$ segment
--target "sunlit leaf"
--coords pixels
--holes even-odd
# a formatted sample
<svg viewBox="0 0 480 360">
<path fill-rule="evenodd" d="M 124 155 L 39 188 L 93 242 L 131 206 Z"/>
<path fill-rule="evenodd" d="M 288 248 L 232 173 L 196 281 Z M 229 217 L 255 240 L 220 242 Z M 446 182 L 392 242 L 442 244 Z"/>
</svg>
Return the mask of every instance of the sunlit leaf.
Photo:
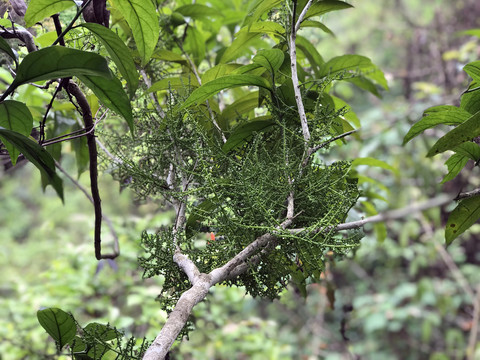
<svg viewBox="0 0 480 360">
<path fill-rule="evenodd" d="M 179 76 L 181 77 L 171 77 L 165 78 L 154 83 L 152 85 L 148 90 L 148 92 L 162 91 L 170 88 L 173 89 L 179 89 L 189 87 L 189 86 L 194 87 L 198 87 L 198 83 L 195 77 Z"/>
<path fill-rule="evenodd" d="M 166 61 L 179 63 L 187 65 L 187 60 L 181 55 L 165 49 L 158 49 L 152 56 L 153 58 Z"/>
<path fill-rule="evenodd" d="M 0 104 L 0 127 L 17 132 L 27 137 L 29 136 L 33 127 L 33 118 L 27 106 L 23 103 L 12 100 L 6 100 Z M 15 165 L 20 152 L 15 146 L 2 137 L 0 137 L 6 148 L 10 156 L 12 164 Z"/>
<path fill-rule="evenodd" d="M 94 23 L 85 23 L 81 25 L 91 31 L 97 37 L 108 52 L 117 67 L 119 71 L 126 81 L 129 91 L 129 96 L 132 97 L 137 89 L 139 82 L 138 73 L 129 48 L 124 43 L 118 36 L 116 33 L 102 25 Z"/>
<path fill-rule="evenodd" d="M 121 116 L 126 120 L 132 134 L 134 130 L 132 110 L 129 98 L 123 89 L 121 82 L 115 77 L 108 79 L 96 76 L 88 76 L 77 76 L 86 86 L 90 88 L 103 104 Z"/>
<path fill-rule="evenodd" d="M 43 80 L 47 80 L 81 75 L 96 76 L 101 76 L 107 78 L 112 78 L 106 59 L 95 53 L 78 50 L 60 46 L 51 46 L 53 47 L 44 48 L 28 54 L 18 66 L 16 77 L 9 89 L 17 87 L 22 84 Z"/>
<path fill-rule="evenodd" d="M 179 7 L 174 10 L 186 17 L 189 17 L 195 19 L 201 19 L 211 17 L 220 17 L 224 15 L 217 10 L 208 6 L 200 4 L 190 4 L 184 5 Z"/>
<path fill-rule="evenodd" d="M 223 120 L 234 119 L 241 115 L 251 111 L 258 106 L 258 95 L 259 97 L 258 90 L 254 92 L 249 92 L 248 94 L 237 100 L 233 103 L 225 108 L 220 115 Z"/>
<path fill-rule="evenodd" d="M 205 71 L 205 72 L 201 77 L 202 83 L 205 83 L 230 74 L 242 66 L 243 65 L 237 64 L 219 64 L 215 66 Z"/>
<path fill-rule="evenodd" d="M 350 8 L 354 7 L 347 3 L 342 1 L 332 0 L 321 0 L 323 1 L 318 1 L 313 4 L 309 9 L 306 14 L 305 19 L 316 16 L 320 16 L 324 14 L 329 12 L 334 11 Z"/>
<path fill-rule="evenodd" d="M 426 155 L 430 157 L 445 151 L 447 150 L 451 150 L 457 146 L 476 137 L 480 135 L 480 111 L 479 111 L 468 119 L 456 127 L 438 140 Z"/>
<path fill-rule="evenodd" d="M 61 178 L 56 174 L 54 161 L 51 155 L 41 146 L 27 137 L 16 132 L 6 129 L 0 127 L 0 136 L 9 142 L 14 146 L 33 164 L 41 171 L 43 172 L 63 202 L 63 187 Z"/>
<path fill-rule="evenodd" d="M 193 92 L 179 109 L 183 109 L 192 105 L 197 104 L 206 100 L 220 91 L 241 86 L 258 86 L 270 90 L 271 86 L 267 80 L 259 76 L 246 74 L 242 75 L 230 75 L 219 78 L 204 84 Z"/>
<path fill-rule="evenodd" d="M 456 208 L 452 211 L 448 219 L 445 230 L 445 237 L 447 245 L 451 244 L 452 241 L 472 226 L 480 217 L 480 196 L 475 196 L 460 201 Z"/>
<path fill-rule="evenodd" d="M 466 111 L 461 109 L 454 106 L 437 106 L 426 110 L 423 118 L 413 125 L 405 136 L 403 142 L 404 145 L 412 139 L 422 133 L 427 129 L 434 127 L 441 124 L 448 125 L 457 125 L 462 123 L 472 115 Z"/>
<path fill-rule="evenodd" d="M 190 53 L 194 64 L 198 66 L 205 57 L 206 48 L 206 44 L 202 34 L 197 28 L 193 27 L 188 27 L 186 32 L 186 36 L 184 44 L 184 47 L 187 52 Z"/>
<path fill-rule="evenodd" d="M 24 19 L 26 23 L 26 27 L 30 27 L 39 22 L 52 15 L 74 6 L 75 2 L 71 0 L 30 0 L 25 15 Z"/>
<path fill-rule="evenodd" d="M 241 144 L 250 138 L 254 132 L 259 132 L 264 131 L 276 124 L 270 119 L 265 120 L 261 120 L 251 121 L 240 125 L 235 128 L 225 144 L 224 144 L 222 149 L 224 152 L 228 152 Z"/>
<path fill-rule="evenodd" d="M 132 34 L 143 62 L 146 63 L 150 58 L 157 44 L 160 32 L 159 21 L 154 4 L 149 0 L 110 0 L 114 5 L 115 8 L 121 13 L 132 30 Z"/>
</svg>

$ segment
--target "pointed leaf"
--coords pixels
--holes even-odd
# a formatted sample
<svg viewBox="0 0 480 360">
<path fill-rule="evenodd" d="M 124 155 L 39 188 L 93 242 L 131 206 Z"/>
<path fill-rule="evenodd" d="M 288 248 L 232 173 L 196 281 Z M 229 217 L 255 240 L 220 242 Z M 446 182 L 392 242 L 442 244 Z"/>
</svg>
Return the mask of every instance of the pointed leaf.
<svg viewBox="0 0 480 360">
<path fill-rule="evenodd" d="M 335 35 L 332 30 L 322 23 L 318 21 L 308 20 L 302 21 L 301 28 L 307 27 L 311 27 L 318 28 L 322 30 L 328 34 L 334 37 L 335 37 Z"/>
<path fill-rule="evenodd" d="M 130 50 L 118 36 L 115 32 L 104 26 L 94 23 L 83 23 L 81 26 L 86 28 L 93 33 L 106 49 L 123 77 L 125 78 L 129 91 L 130 98 L 134 95 L 139 83 L 138 73 Z"/>
<path fill-rule="evenodd" d="M 63 187 L 61 178 L 56 174 L 54 161 L 51 155 L 41 146 L 27 137 L 16 132 L 0 127 L 0 136 L 5 139 L 18 149 L 25 157 L 41 171 L 42 171 L 63 202 Z"/>
<path fill-rule="evenodd" d="M 216 79 L 230 74 L 241 67 L 241 65 L 239 64 L 219 64 L 207 70 L 201 77 L 202 83 L 204 84 L 211 81 Z"/>
<path fill-rule="evenodd" d="M 0 104 L 0 127 L 14 131 L 28 137 L 30 134 L 33 127 L 33 118 L 27 106 L 23 103 L 12 100 L 6 100 Z M 20 152 L 15 146 L 4 139 L 0 136 L 10 156 L 12 164 L 15 165 Z"/>
<path fill-rule="evenodd" d="M 188 4 L 190 5 L 185 5 L 175 9 L 174 11 L 179 13 L 186 17 L 190 17 L 194 19 L 202 19 L 212 17 L 220 17 L 224 15 L 217 10 L 208 6 L 200 4 Z"/>
<path fill-rule="evenodd" d="M 26 23 L 26 27 L 30 27 L 39 22 L 52 15 L 74 6 L 75 2 L 71 0 L 31 0 L 28 5 L 24 18 Z"/>
<path fill-rule="evenodd" d="M 275 74 L 278 69 L 280 68 L 283 63 L 284 59 L 284 54 L 281 50 L 277 49 L 271 49 L 269 50 L 261 50 L 257 52 L 256 56 L 252 59 L 253 63 L 258 64 L 269 70 L 271 74 Z"/>
<path fill-rule="evenodd" d="M 37 318 L 40 324 L 55 341 L 60 349 L 73 340 L 77 331 L 75 322 L 72 316 L 60 309 L 56 308 L 48 308 L 43 310 L 39 310 L 37 313 Z"/>
<path fill-rule="evenodd" d="M 225 107 L 221 114 L 221 118 L 225 121 L 231 119 L 235 119 L 241 115 L 251 111 L 258 106 L 258 99 L 259 95 L 258 90 L 254 92 L 249 92 L 248 94 L 232 103 L 232 104 Z"/>
<path fill-rule="evenodd" d="M 154 92 L 159 91 L 166 90 L 171 88 L 175 90 L 188 87 L 198 87 L 198 83 L 195 77 L 179 76 L 181 77 L 171 77 L 165 78 L 154 83 L 152 85 L 148 90 L 148 92 Z"/>
<path fill-rule="evenodd" d="M 464 70 L 476 83 L 480 83 L 480 61 L 473 61 L 475 62 L 471 62 L 464 66 Z"/>
<path fill-rule="evenodd" d="M 454 106 L 437 106 L 426 110 L 424 114 L 425 116 L 411 127 L 411 128 L 405 136 L 403 141 L 403 145 L 426 130 L 441 124 L 450 125 L 457 125 L 462 123 L 472 115 L 466 111 L 461 109 Z"/>
<path fill-rule="evenodd" d="M 103 57 L 94 53 L 68 48 L 61 46 L 51 46 L 53 47 L 44 48 L 28 54 L 19 65 L 17 70 L 17 74 L 11 86 L 14 88 L 22 84 L 30 82 L 82 75 L 102 76 L 108 78 L 112 77 L 106 61 Z"/>
<path fill-rule="evenodd" d="M 480 217 L 480 196 L 475 196 L 460 201 L 456 208 L 452 211 L 449 217 L 446 225 L 445 232 L 446 244 L 450 245 L 452 241 L 472 226 Z"/>
<path fill-rule="evenodd" d="M 87 87 L 89 87 L 102 103 L 110 109 L 120 115 L 126 120 L 131 132 L 133 135 L 134 128 L 132 110 L 129 98 L 123 89 L 121 82 L 115 77 L 108 79 L 96 76 L 83 76 L 77 76 Z"/>
<path fill-rule="evenodd" d="M 317 76 L 320 76 L 320 67 L 324 64 L 324 60 L 313 44 L 309 40 L 302 36 L 297 35 L 297 42 L 296 40 L 297 49 L 300 50 L 304 57 L 307 58 L 312 68 Z"/>
<path fill-rule="evenodd" d="M 132 31 L 134 39 L 143 62 L 146 63 L 150 58 L 157 44 L 160 31 L 158 16 L 157 17 L 156 9 L 151 0 L 111 0 L 117 10 L 122 14 Z"/>
<path fill-rule="evenodd" d="M 430 157 L 445 151 L 454 149 L 457 146 L 463 143 L 471 140 L 480 135 L 480 111 L 473 115 L 468 119 L 439 139 L 429 151 L 426 157 Z"/>
<path fill-rule="evenodd" d="M 9 57 L 13 59 L 16 65 L 18 66 L 17 57 L 6 40 L 1 37 L 0 38 L 0 50 L 6 53 Z"/>
<path fill-rule="evenodd" d="M 219 91 L 240 86 L 257 86 L 271 90 L 271 86 L 267 80 L 259 76 L 246 74 L 242 75 L 230 75 L 219 78 L 204 84 L 200 87 L 192 92 L 180 109 L 183 109 L 192 105 L 197 104 L 206 100 L 210 97 L 218 93 Z"/>
<path fill-rule="evenodd" d="M 309 9 L 306 14 L 305 19 L 315 16 L 320 16 L 324 14 L 329 12 L 334 11 L 350 8 L 354 7 L 347 3 L 342 1 L 330 0 L 322 0 L 324 1 L 319 1 L 313 4 Z"/>
<path fill-rule="evenodd" d="M 228 152 L 238 146 L 251 137 L 254 132 L 259 132 L 264 131 L 271 127 L 271 126 L 275 125 L 275 121 L 268 119 L 270 120 L 261 120 L 251 121 L 240 125 L 236 127 L 233 131 L 232 135 L 228 138 L 226 143 L 223 145 L 222 149 L 224 152 Z"/>
<path fill-rule="evenodd" d="M 186 65 L 187 65 L 187 60 L 180 54 L 175 53 L 171 51 L 163 49 L 160 49 L 154 53 L 152 57 L 160 60 L 179 63 Z"/>
<path fill-rule="evenodd" d="M 442 184 L 451 180 L 455 178 L 465 166 L 469 160 L 470 159 L 466 156 L 462 154 L 453 154 L 445 163 L 446 167 L 447 165 L 448 172 L 444 177 L 441 182 L 441 184 Z"/>
</svg>

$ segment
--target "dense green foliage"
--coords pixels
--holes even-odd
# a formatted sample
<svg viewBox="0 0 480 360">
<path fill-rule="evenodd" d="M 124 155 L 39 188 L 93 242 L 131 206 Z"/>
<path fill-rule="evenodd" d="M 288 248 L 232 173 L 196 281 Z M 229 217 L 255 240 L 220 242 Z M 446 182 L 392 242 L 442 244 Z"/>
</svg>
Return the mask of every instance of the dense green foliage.
<svg viewBox="0 0 480 360">
<path fill-rule="evenodd" d="M 111 266 L 118 253 L 104 255 L 101 250 L 99 222 L 102 216 L 96 181 L 97 154 L 93 129 L 109 144 L 101 166 L 134 191 L 138 201 L 154 201 L 175 213 L 173 223 L 136 228 L 138 238 L 143 229 L 140 263 L 146 277 L 163 275 L 161 302 L 164 309 L 171 310 L 182 293 L 191 285 L 172 257 L 179 248 L 205 273 L 221 266 L 264 233 L 275 233 L 276 241 L 250 258 L 248 271 L 226 281 L 227 285 L 243 286 L 250 295 L 276 299 L 289 282 L 294 294 L 283 295 L 285 303 L 302 301 L 295 293 L 308 294 L 325 310 L 324 290 L 333 308 L 334 289 L 350 282 L 349 260 L 332 269 L 336 261 L 359 246 L 360 232 L 337 234 L 333 227 L 345 221 L 352 209 L 375 215 L 377 200 L 396 199 L 381 182 L 365 176 L 363 164 L 390 170 L 399 179 L 398 163 L 387 164 L 362 151 L 352 151 L 351 130 L 360 126 L 357 117 L 347 103 L 361 88 L 379 97 L 379 89 L 388 87 L 382 73 L 365 56 L 353 55 L 323 54 L 310 41 L 313 36 L 326 37 L 333 32 L 318 17 L 330 11 L 352 7 L 341 1 L 316 1 L 306 14 L 296 38 L 298 74 L 292 71 L 289 34 L 305 2 L 253 1 L 247 4 L 241 1 L 175 2 L 158 5 L 153 2 L 119 1 L 109 2 L 113 26 L 111 31 L 104 12 L 85 4 L 72 13 L 73 2 L 31 1 L 25 15 L 26 27 L 42 21 L 44 28 L 34 37 L 38 49 L 32 49 L 6 19 L 2 20 L 3 37 L 16 38 L 28 45 L 20 48 L 14 41 L 0 41 L 13 77 L 3 68 L 4 88 L 0 111 L 0 135 L 14 165 L 20 152 L 41 171 L 43 185 L 51 184 L 61 198 L 66 197 L 53 160 L 67 159 L 70 149 L 62 145 L 63 140 L 71 140 L 79 175 L 90 165 L 91 189 L 95 206 L 95 256 Z M 341 348 L 347 340 L 346 322 L 365 321 L 365 328 L 357 328 L 362 338 L 405 331 L 431 345 L 432 358 L 443 356 L 441 351 L 434 353 L 437 343 L 446 340 L 445 354 L 462 354 L 466 343 L 457 329 L 433 331 L 447 312 L 461 312 L 468 296 L 447 304 L 448 291 L 433 303 L 430 277 L 422 272 L 423 263 L 410 266 L 410 275 L 402 277 L 392 295 L 384 297 L 384 314 L 365 305 L 378 299 L 366 295 L 351 302 L 338 290 L 335 317 L 342 325 L 336 341 Z M 58 350 L 70 343 L 69 355 L 97 358 L 118 352 L 127 358 L 137 357 L 141 351 L 133 352 L 134 341 L 124 342 L 116 329 L 93 322 L 85 326 L 53 305 L 39 314 L 59 314 L 64 317 L 38 315 L 41 324 L 56 342 Z M 475 83 L 471 84 L 459 107 L 443 106 L 429 109 L 426 116 L 407 134 L 405 141 L 438 124 L 459 125 L 431 148 L 440 152 L 461 144 L 447 163 L 449 171 L 443 182 L 453 179 L 470 159 L 478 160 L 476 143 L 468 142 L 475 131 Z M 392 242 L 383 223 L 374 226 L 379 239 L 386 239 L 388 264 L 368 256 L 369 245 L 356 255 L 368 272 L 381 263 L 387 278 L 395 277 L 394 263 L 412 259 L 398 253 L 409 248 L 403 234 L 400 244 Z M 463 200 L 449 218 L 446 237 L 448 243 L 476 221 L 477 202 L 475 197 Z M 263 341 L 270 346 L 239 350 L 251 356 L 290 358 L 318 354 L 287 346 Z M 402 347 L 385 350 L 352 337 L 352 352 L 374 358 L 401 353 Z M 201 328 L 212 322 L 217 329 L 232 323 L 219 315 L 216 319 L 197 321 L 198 339 L 212 336 Z M 297 74 L 311 136 L 306 138 L 294 84 Z M 421 331 L 412 317 L 418 316 L 418 309 L 403 309 L 402 302 L 417 298 L 423 311 Z M 201 349 L 190 350 L 185 346 L 182 354 L 196 358 L 209 357 Z M 347 160 L 359 155 L 353 162 L 339 161 L 342 151 L 330 146 L 346 143 Z M 234 303 L 235 293 L 221 288 L 215 293 Z M 53 16 L 56 31 L 43 18 L 60 11 L 60 18 Z M 410 249 L 426 259 L 429 247 Z M 476 62 L 466 66 L 466 70 L 475 80 Z M 250 343 L 248 332 L 239 331 L 237 339 Z M 367 274 L 379 287 L 386 278 Z M 377 137 L 388 149 L 397 143 Z M 450 225 L 459 223 L 461 229 L 449 235 Z M 303 319 L 290 303 L 287 307 L 297 319 Z M 219 345 L 217 357 L 230 358 Z M 431 306 L 442 307 L 440 314 L 429 312 Z M 14 11 L 20 11 L 21 2 L 11 2 Z M 153 324 L 146 310 L 143 323 Z M 325 284 L 314 292 L 313 281 Z M 289 344 L 291 338 L 282 335 L 282 344 Z M 60 323 L 61 333 L 50 330 Z M 57 306 L 70 310 L 67 301 Z M 14 26 L 21 30 L 22 18 Z M 253 326 L 267 326 L 261 320 Z M 90 289 L 88 278 L 82 286 Z M 131 302 L 138 303 L 142 292 Z M 420 345 L 418 355 L 426 351 Z M 410 358 L 416 358 L 414 346 Z M 48 87 L 58 82 L 54 91 Z M 25 85 L 37 81 L 36 87 Z"/>
</svg>

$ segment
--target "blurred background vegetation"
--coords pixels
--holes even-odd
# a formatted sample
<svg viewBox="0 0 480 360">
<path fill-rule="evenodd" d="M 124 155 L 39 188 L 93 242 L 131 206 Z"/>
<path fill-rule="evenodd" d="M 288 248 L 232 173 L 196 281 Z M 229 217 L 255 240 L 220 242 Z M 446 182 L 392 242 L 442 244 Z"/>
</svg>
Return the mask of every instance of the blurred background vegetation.
<svg viewBox="0 0 480 360">
<path fill-rule="evenodd" d="M 329 263 L 322 283 L 310 285 L 307 300 L 293 289 L 274 302 L 259 301 L 244 295 L 243 289 L 220 287 L 213 289 L 207 301 L 198 305 L 194 312 L 197 329 L 172 352 L 172 359 L 433 359 L 463 359 L 476 348 L 480 360 L 480 347 L 468 340 L 475 329 L 474 310 L 480 300 L 475 298 L 480 282 L 480 248 L 478 224 L 445 251 L 443 227 L 453 203 L 445 208 L 434 208 L 423 213 L 413 214 L 402 221 L 388 221 L 385 227 L 366 227 L 362 246 L 343 261 Z M 78 189 L 66 180 L 66 198 L 64 206 L 50 189 L 42 194 L 39 176 L 31 164 L 0 172 L 1 235 L 0 268 L 0 359 L 35 359 L 56 358 L 54 344 L 38 324 L 35 314 L 42 307 L 59 307 L 72 313 L 83 326 L 90 321 L 107 322 L 139 338 L 154 338 L 165 317 L 154 300 L 162 285 L 161 279 L 144 281 L 136 259 L 141 252 L 139 239 L 141 231 L 168 224 L 172 215 L 157 204 L 137 202 L 127 190 L 123 191 L 108 173 L 101 176 L 103 205 L 119 236 L 122 255 L 114 262 L 96 261 L 93 255 L 93 211 L 90 203 Z M 455 194 L 479 186 L 478 168 L 469 163 L 469 172 L 443 185 L 438 185 L 447 171 L 442 157 L 424 158 L 427 151 L 443 129 L 434 129 L 402 148 L 402 140 L 407 131 L 428 106 L 457 103 L 468 82 L 462 71 L 463 64 L 480 58 L 480 42 L 478 38 L 459 35 L 459 31 L 480 27 L 480 2 L 473 0 L 454 1 L 440 0 L 375 0 L 352 2 L 354 9 L 329 15 L 324 21 L 339 37 L 309 37 L 325 59 L 346 53 L 366 55 L 387 74 L 391 90 L 379 100 L 344 84 L 334 90 L 353 106 L 362 124 L 359 141 L 352 141 L 337 151 L 344 158 L 369 156 L 386 161 L 395 171 L 369 167 L 361 184 L 363 191 L 378 193 L 377 210 L 394 209 L 433 199 L 443 192 Z M 72 174 L 76 173 L 73 154 L 61 162 Z M 85 173 L 79 181 L 88 185 Z M 365 214 L 370 215 L 373 210 L 365 206 Z"/>
</svg>

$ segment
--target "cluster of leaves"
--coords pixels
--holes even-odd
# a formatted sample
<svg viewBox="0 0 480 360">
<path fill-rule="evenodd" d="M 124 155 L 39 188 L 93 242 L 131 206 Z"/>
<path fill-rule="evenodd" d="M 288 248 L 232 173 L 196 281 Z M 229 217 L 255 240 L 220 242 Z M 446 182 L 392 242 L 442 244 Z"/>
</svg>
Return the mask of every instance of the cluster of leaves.
<svg viewBox="0 0 480 360">
<path fill-rule="evenodd" d="M 464 70 L 472 79 L 466 91 L 462 94 L 459 106 L 449 105 L 434 106 L 426 110 L 422 119 L 412 126 L 404 139 L 405 144 L 426 130 L 439 125 L 445 125 L 454 126 L 454 128 L 441 137 L 428 151 L 427 156 L 431 157 L 446 151 L 452 151 L 453 153 L 444 164 L 448 167 L 448 172 L 443 179 L 442 184 L 456 178 L 469 161 L 473 160 L 477 166 L 480 156 L 480 149 L 479 145 L 480 133 L 479 121 L 480 117 L 480 61 L 475 61 L 465 65 Z M 447 245 L 473 225 L 480 217 L 480 196 L 476 195 L 461 200 L 457 206 L 451 213 L 448 219 L 445 230 L 445 237 Z M 464 33 L 480 37 L 480 30 L 469 30 Z"/>
<path fill-rule="evenodd" d="M 99 324 L 94 322 L 82 327 L 78 323 L 73 316 L 57 308 L 48 308 L 37 311 L 37 317 L 40 324 L 55 341 L 58 354 L 65 348 L 68 348 L 68 353 L 74 359 L 90 360 L 113 356 L 117 359 L 139 359 L 149 345 L 144 339 L 139 345 L 133 337 L 125 342 L 123 333 L 108 325 Z"/>
<path fill-rule="evenodd" d="M 188 286 L 186 278 L 173 262 L 174 238 L 184 254 L 194 260 L 200 271 L 208 272 L 229 260 L 255 239 L 266 233 L 278 233 L 278 242 L 268 253 L 262 252 L 260 263 L 254 255 L 249 272 L 228 283 L 245 286 L 251 295 L 274 298 L 292 278 L 304 292 L 308 279 L 319 279 L 326 252 L 332 250 L 339 255 L 358 245 L 360 234 L 354 232 L 346 236 L 333 235 L 332 227 L 344 221 L 348 212 L 359 197 L 356 180 L 349 175 L 350 162 L 338 161 L 328 165 L 318 156 L 306 157 L 293 86 L 288 41 L 291 24 L 287 14 L 292 13 L 278 1 L 252 1 L 246 12 L 239 1 L 226 2 L 212 1 L 193 4 L 179 3 L 175 9 L 162 8 L 162 40 L 165 48 L 153 53 L 161 62 L 149 65 L 146 71 L 154 81 L 148 91 L 167 106 L 161 112 L 153 105 L 141 112 L 142 122 L 137 124 L 137 138 L 130 142 L 122 138 L 115 146 L 123 155 L 124 165 L 119 171 L 120 178 L 129 180 L 131 186 L 141 196 L 159 196 L 170 202 L 187 202 L 185 233 L 178 234 L 174 228 L 162 229 L 157 235 L 143 234 L 147 255 L 140 261 L 147 277 L 162 274 L 166 280 L 163 294 L 170 306 Z M 312 134 L 310 144 L 327 151 L 332 137 L 352 130 L 358 119 L 345 102 L 331 94 L 332 85 L 339 81 L 347 81 L 378 95 L 378 87 L 387 87 L 384 76 L 368 58 L 357 55 L 344 55 L 325 61 L 316 49 L 301 35 L 297 35 L 298 74 L 307 117 Z M 343 1 L 322 1 L 312 4 L 300 28 L 314 27 L 328 32 L 322 23 L 313 19 L 327 12 L 352 7 Z M 288 231 L 281 232 L 278 227 L 287 214 L 287 198 L 294 193 L 295 215 L 291 227 L 302 229 L 294 234 Z M 217 34 L 227 31 L 235 38 L 230 44 L 219 43 Z M 297 5 L 300 10 L 307 2 L 301 1 Z M 214 233 L 215 241 L 210 240 L 210 233 Z M 236 25 L 241 29 L 234 33 Z"/>
</svg>

